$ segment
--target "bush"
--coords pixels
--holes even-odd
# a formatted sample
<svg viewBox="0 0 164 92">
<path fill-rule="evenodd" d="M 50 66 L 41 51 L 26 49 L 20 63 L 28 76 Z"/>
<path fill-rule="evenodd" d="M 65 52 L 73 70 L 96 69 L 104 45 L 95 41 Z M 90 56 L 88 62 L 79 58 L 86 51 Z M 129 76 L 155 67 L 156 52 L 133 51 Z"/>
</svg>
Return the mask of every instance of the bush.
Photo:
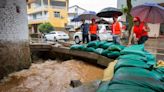
<svg viewBox="0 0 164 92">
<path fill-rule="evenodd" d="M 38 27 L 39 31 L 42 33 L 48 33 L 52 31 L 54 31 L 54 27 L 49 23 L 43 23 L 45 24 L 40 24 Z"/>
</svg>

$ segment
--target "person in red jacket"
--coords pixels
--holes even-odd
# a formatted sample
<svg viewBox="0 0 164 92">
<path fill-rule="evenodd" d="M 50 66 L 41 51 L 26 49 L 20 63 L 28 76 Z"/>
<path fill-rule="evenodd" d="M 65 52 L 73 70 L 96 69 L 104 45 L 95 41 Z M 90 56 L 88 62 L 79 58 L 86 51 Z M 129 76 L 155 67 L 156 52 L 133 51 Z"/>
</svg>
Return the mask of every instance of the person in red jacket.
<svg viewBox="0 0 164 92">
<path fill-rule="evenodd" d="M 89 29 L 91 41 L 93 41 L 97 40 L 98 36 L 97 37 L 98 31 L 98 26 L 95 22 L 95 19 L 92 19 L 92 23 L 90 24 Z"/>
<path fill-rule="evenodd" d="M 132 29 L 129 41 L 129 45 L 130 45 L 133 37 L 134 35 L 134 39 L 139 43 L 137 44 L 144 44 L 148 39 L 148 33 L 150 30 L 150 29 L 145 22 L 141 22 L 140 18 L 139 17 L 135 17 L 133 18 L 134 26 L 133 25 Z"/>
<path fill-rule="evenodd" d="M 118 16 L 116 15 L 114 15 L 113 19 L 112 30 L 113 38 L 113 42 L 117 44 L 120 44 L 120 38 L 122 34 L 121 30 L 122 32 L 121 28 L 122 30 L 122 26 L 121 22 L 118 21 Z"/>
</svg>

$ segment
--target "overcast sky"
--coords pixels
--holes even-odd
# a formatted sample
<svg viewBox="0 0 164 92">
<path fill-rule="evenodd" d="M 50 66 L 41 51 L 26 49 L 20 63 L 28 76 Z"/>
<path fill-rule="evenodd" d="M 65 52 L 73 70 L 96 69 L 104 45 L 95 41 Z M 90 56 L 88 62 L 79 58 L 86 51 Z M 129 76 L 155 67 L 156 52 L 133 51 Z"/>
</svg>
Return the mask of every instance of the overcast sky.
<svg viewBox="0 0 164 92">
<path fill-rule="evenodd" d="M 98 12 L 102 9 L 110 6 L 111 7 L 117 7 L 117 3 L 115 2 L 118 0 L 69 0 L 69 6 L 77 5 L 87 10 L 89 10 L 93 11 Z"/>
</svg>

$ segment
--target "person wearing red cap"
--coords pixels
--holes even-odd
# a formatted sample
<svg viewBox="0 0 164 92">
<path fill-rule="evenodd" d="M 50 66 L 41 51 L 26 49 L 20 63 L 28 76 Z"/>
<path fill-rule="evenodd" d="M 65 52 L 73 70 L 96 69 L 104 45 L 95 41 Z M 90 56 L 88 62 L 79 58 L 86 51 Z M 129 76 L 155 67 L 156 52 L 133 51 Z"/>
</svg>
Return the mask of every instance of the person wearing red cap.
<svg viewBox="0 0 164 92">
<path fill-rule="evenodd" d="M 145 22 L 141 22 L 140 18 L 139 17 L 135 17 L 133 18 L 134 26 L 132 28 L 131 35 L 130 36 L 128 45 L 130 45 L 133 37 L 134 35 L 134 39 L 139 43 L 137 44 L 144 44 L 148 39 L 148 33 L 150 30 L 150 29 Z"/>
<path fill-rule="evenodd" d="M 96 23 L 94 18 L 93 17 L 92 22 L 89 27 L 90 35 L 91 41 L 93 41 L 97 40 L 98 36 L 97 38 L 98 29 L 98 25 Z"/>
<path fill-rule="evenodd" d="M 113 39 L 114 43 L 119 44 L 120 44 L 120 38 L 122 34 L 121 29 L 122 29 L 122 25 L 121 22 L 118 21 L 118 16 L 116 15 L 114 15 L 113 20 L 112 29 Z"/>
</svg>

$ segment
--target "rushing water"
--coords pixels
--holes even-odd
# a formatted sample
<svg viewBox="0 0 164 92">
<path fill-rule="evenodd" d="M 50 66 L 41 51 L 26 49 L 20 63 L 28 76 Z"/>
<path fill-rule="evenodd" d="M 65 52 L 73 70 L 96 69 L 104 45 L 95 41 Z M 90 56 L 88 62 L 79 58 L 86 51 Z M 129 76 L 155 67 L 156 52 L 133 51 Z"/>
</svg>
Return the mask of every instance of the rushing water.
<svg viewBox="0 0 164 92">
<path fill-rule="evenodd" d="M 29 69 L 18 72 L 11 74 L 0 83 L 0 92 L 66 92 L 70 87 L 69 85 L 71 80 L 79 80 L 84 83 L 85 82 L 90 82 L 94 80 L 101 79 L 102 79 L 103 73 L 103 69 L 101 69 L 99 68 L 83 62 L 81 61 L 75 60 L 71 60 L 63 62 L 51 61 L 50 60 L 43 63 L 33 64 L 32 65 Z"/>
</svg>

